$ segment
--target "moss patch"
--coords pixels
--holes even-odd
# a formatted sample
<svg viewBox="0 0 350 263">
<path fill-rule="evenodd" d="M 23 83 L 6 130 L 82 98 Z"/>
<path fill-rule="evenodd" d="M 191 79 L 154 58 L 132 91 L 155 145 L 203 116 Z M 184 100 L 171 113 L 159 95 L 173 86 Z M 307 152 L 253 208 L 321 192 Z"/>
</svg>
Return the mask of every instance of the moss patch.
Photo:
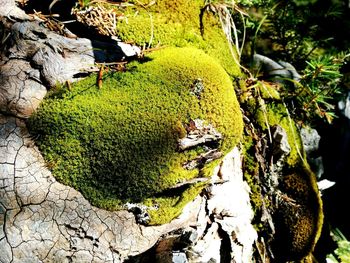
<svg viewBox="0 0 350 263">
<path fill-rule="evenodd" d="M 280 183 L 281 190 L 285 195 L 281 196 L 280 207 L 275 216 L 276 224 L 276 233 L 279 232 L 275 241 L 276 250 L 279 258 L 282 260 L 303 260 L 305 261 L 313 250 L 320 235 L 323 221 L 322 204 L 314 181 L 314 175 L 306 168 L 295 173 L 283 177 Z M 282 246 L 279 244 L 290 244 L 287 246 Z"/>
<path fill-rule="evenodd" d="M 140 46 L 150 47 L 161 46 L 172 46 L 181 47 L 190 46 L 198 48 L 204 51 L 208 54 L 218 59 L 220 63 L 231 76 L 237 76 L 240 72 L 239 67 L 234 61 L 231 54 L 228 43 L 219 23 L 219 19 L 212 14 L 206 13 L 203 18 L 204 34 L 202 37 L 200 30 L 200 13 L 201 9 L 204 5 L 204 1 L 200 0 L 158 0 L 153 6 L 145 8 L 139 5 L 129 7 L 124 10 L 127 19 L 122 20 L 117 25 L 119 36 L 123 41 L 130 41 Z"/>
<path fill-rule="evenodd" d="M 303 149 L 301 139 L 297 128 L 294 122 L 288 118 L 287 110 L 282 103 L 278 102 L 271 102 L 259 107 L 255 115 L 255 117 L 258 123 L 265 132 L 267 132 L 267 122 L 269 125 L 269 127 L 276 125 L 280 126 L 287 132 L 288 142 L 291 148 L 291 151 L 287 159 L 287 164 L 293 167 L 298 166 L 301 160 L 300 158 L 300 154 L 303 155 Z"/>
<path fill-rule="evenodd" d="M 174 218 L 180 215 L 181 212 L 185 205 L 191 201 L 200 194 L 205 184 L 201 183 L 196 185 L 186 188 L 181 195 L 177 195 L 175 190 L 170 196 L 166 196 L 155 198 L 149 198 L 144 201 L 145 205 L 150 206 L 150 207 L 155 205 L 159 207 L 158 209 L 154 210 L 149 210 L 148 212 L 152 220 L 151 224 L 155 225 L 168 223 L 170 219 Z"/>
<path fill-rule="evenodd" d="M 93 76 L 73 85 L 72 90 L 59 89 L 53 92 L 44 100 L 39 109 L 29 120 L 29 127 L 32 134 L 38 137 L 37 143 L 45 159 L 49 163 L 54 175 L 58 180 L 79 190 L 93 204 L 106 209 L 116 209 L 125 201 L 138 202 L 148 199 L 148 203 L 156 194 L 162 209 L 170 209 L 152 223 L 164 223 L 176 216 L 187 201 L 191 200 L 199 192 L 194 188 L 186 189 L 180 194 L 181 202 L 171 197 L 159 197 L 162 191 L 179 182 L 196 177 L 203 173 L 197 169 L 189 171 L 182 168 L 183 163 L 194 158 L 203 149 L 200 147 L 184 152 L 177 151 L 177 140 L 184 135 L 183 125 L 192 119 L 201 118 L 211 123 L 225 137 L 219 147 L 224 152 L 235 146 L 241 138 L 243 124 L 239 107 L 230 78 L 217 61 L 198 49 L 192 48 L 168 48 L 153 53 L 142 63 L 131 63 L 129 72 L 104 75 L 103 89 L 98 89 L 95 84 L 96 77 Z M 191 93 L 191 86 L 198 78 L 202 81 L 204 88 L 199 99 Z"/>
<path fill-rule="evenodd" d="M 313 250 L 321 232 L 323 220 L 322 203 L 318 190 L 315 176 L 311 171 L 305 161 L 306 159 L 298 129 L 294 121 L 289 118 L 286 108 L 281 101 L 278 92 L 273 97 L 271 88 L 266 94 L 261 88 L 265 85 L 257 87 L 242 97 L 243 102 L 249 110 L 248 112 L 249 116 L 256 126 L 258 135 L 262 132 L 268 138 L 268 128 L 278 124 L 286 131 L 291 149 L 290 155 L 286 157 L 286 163 L 281 172 L 278 189 L 273 198 L 277 198 L 277 206 L 272 208 L 274 211 L 273 218 L 275 225 L 276 232 L 273 244 L 273 252 L 278 262 L 295 261 L 306 262 L 310 259 L 310 255 Z M 247 161 L 246 169 L 246 177 L 250 182 L 254 173 L 254 157 L 250 151 L 251 147 L 249 142 L 247 142 L 245 157 Z M 257 200 L 256 193 L 252 192 L 251 197 L 256 208 L 258 211 L 260 203 Z"/>
<path fill-rule="evenodd" d="M 248 184 L 250 188 L 250 201 L 255 214 L 260 210 L 262 205 L 263 205 L 263 201 L 261 193 L 261 188 L 259 184 L 259 164 L 255 157 L 255 151 L 253 139 L 250 134 L 244 134 L 243 141 L 243 149 L 242 153 L 244 157 L 243 167 L 243 171 L 244 179 Z"/>
</svg>

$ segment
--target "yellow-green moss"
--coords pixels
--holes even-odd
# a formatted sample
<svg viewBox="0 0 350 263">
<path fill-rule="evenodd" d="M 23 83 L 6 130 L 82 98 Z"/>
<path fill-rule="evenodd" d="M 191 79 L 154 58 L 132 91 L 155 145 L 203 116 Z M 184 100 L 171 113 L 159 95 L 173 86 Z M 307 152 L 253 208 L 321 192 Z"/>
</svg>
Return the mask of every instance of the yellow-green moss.
<svg viewBox="0 0 350 263">
<path fill-rule="evenodd" d="M 204 51 L 208 54 L 218 59 L 220 63 L 231 76 L 237 76 L 240 72 L 239 67 L 234 61 L 231 54 L 228 43 L 219 23 L 217 18 L 212 14 L 206 13 L 203 18 L 204 26 L 204 36 L 201 35 L 200 28 L 200 13 L 201 9 L 204 5 L 204 1 L 200 0 L 158 0 L 154 6 L 146 8 L 136 5 L 125 9 L 125 15 L 127 19 L 122 20 L 117 26 L 120 38 L 124 41 L 130 41 L 140 46 L 152 47 L 159 46 L 172 46 L 181 47 L 190 46 L 198 48 Z"/>
<path fill-rule="evenodd" d="M 262 195 L 261 194 L 261 190 L 258 179 L 259 173 L 259 164 L 255 158 L 255 154 L 254 143 L 251 135 L 244 134 L 243 141 L 243 148 L 242 155 L 244 156 L 243 165 L 243 171 L 244 179 L 248 184 L 250 188 L 250 200 L 253 210 L 255 213 L 260 210 L 263 203 Z"/>
<path fill-rule="evenodd" d="M 181 195 L 176 195 L 176 190 L 174 195 L 160 197 L 156 198 L 151 198 L 144 200 L 144 204 L 150 207 L 157 205 L 160 209 L 150 209 L 148 212 L 150 216 L 151 220 L 150 225 L 158 225 L 168 223 L 170 219 L 174 218 L 180 215 L 181 212 L 185 205 L 192 201 L 195 197 L 199 195 L 203 188 L 204 184 L 202 183 L 186 188 Z"/>
<path fill-rule="evenodd" d="M 285 176 L 281 175 L 279 190 L 282 192 L 277 196 L 279 205 L 273 217 L 275 222 L 276 230 L 276 234 L 275 247 L 274 251 L 275 255 L 280 262 L 290 261 L 307 262 L 310 254 L 313 250 L 322 230 L 323 218 L 322 201 L 319 194 L 315 176 L 312 172 L 307 164 L 299 132 L 295 123 L 288 115 L 287 110 L 279 98 L 272 100 L 271 95 L 267 97 L 260 92 L 261 97 L 246 99 L 245 104 L 250 106 L 250 114 L 258 128 L 262 129 L 267 136 L 268 128 L 278 124 L 286 131 L 291 151 L 289 155 L 286 159 L 286 165 L 282 172 Z"/>
<path fill-rule="evenodd" d="M 263 99 L 280 101 L 281 99 L 281 97 L 279 91 L 277 90 L 278 86 L 277 84 L 272 84 L 268 82 L 260 81 L 260 85 L 258 85 L 259 90 L 260 94 Z"/>
<path fill-rule="evenodd" d="M 138 202 L 148 199 L 160 203 L 159 215 L 154 215 L 154 224 L 167 222 L 180 213 L 181 208 L 199 192 L 197 187 L 186 189 L 176 197 L 162 196 L 162 192 L 176 183 L 199 176 L 199 169 L 189 171 L 181 167 L 183 163 L 194 158 L 199 153 L 203 151 L 201 146 L 183 153 L 177 150 L 177 140 L 184 136 L 183 124 L 188 123 L 190 119 L 201 118 L 212 124 L 225 137 L 219 147 L 221 151 L 226 152 L 236 145 L 241 139 L 243 124 L 239 107 L 230 78 L 216 60 L 196 48 L 167 48 L 150 54 L 142 63 L 134 62 L 130 64 L 128 72 L 108 74 L 104 76 L 102 89 L 98 89 L 95 84 L 96 76 L 92 76 L 73 85 L 71 90 L 59 89 L 53 92 L 44 100 L 39 109 L 29 120 L 30 132 L 37 137 L 37 143 L 45 159 L 49 163 L 55 177 L 60 181 L 81 191 L 85 197 L 97 206 L 108 209 L 118 208 L 125 201 Z M 204 89 L 199 98 L 191 93 L 191 86 L 198 78 L 203 82 Z M 200 174 L 208 175 L 209 171 Z"/>
<path fill-rule="evenodd" d="M 287 110 L 283 104 L 279 102 L 271 102 L 259 107 L 256 112 L 255 117 L 257 122 L 263 130 L 267 132 L 267 122 L 270 127 L 277 125 L 281 126 L 286 132 L 288 138 L 288 142 L 291 148 L 291 152 L 287 158 L 287 164 L 290 166 L 297 166 L 301 160 L 300 155 L 304 156 L 301 139 L 297 128 L 294 122 L 288 116 Z"/>
</svg>

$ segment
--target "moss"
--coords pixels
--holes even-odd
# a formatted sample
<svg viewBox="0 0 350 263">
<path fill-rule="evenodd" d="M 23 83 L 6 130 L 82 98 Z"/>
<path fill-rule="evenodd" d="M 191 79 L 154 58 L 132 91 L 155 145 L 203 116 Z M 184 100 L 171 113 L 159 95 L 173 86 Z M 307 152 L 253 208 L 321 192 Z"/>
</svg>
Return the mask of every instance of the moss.
<svg viewBox="0 0 350 263">
<path fill-rule="evenodd" d="M 291 151 L 286 160 L 287 165 L 284 170 L 285 173 L 291 173 L 290 175 L 284 176 L 280 182 L 280 189 L 282 193 L 280 197 L 280 206 L 274 217 L 276 221 L 276 234 L 277 253 L 280 260 L 307 260 L 308 256 L 313 250 L 321 232 L 323 220 L 322 204 L 317 187 L 315 176 L 308 167 L 305 156 L 299 132 L 294 122 L 289 117 L 286 108 L 282 103 L 274 101 L 263 106 L 265 110 L 260 107 L 256 112 L 257 121 L 263 130 L 267 130 L 267 121 L 270 127 L 276 125 L 280 125 L 287 133 L 289 145 L 291 146 Z M 289 244 L 284 246 L 287 249 L 281 248 L 280 244 Z"/>
<path fill-rule="evenodd" d="M 261 208 L 263 203 L 262 197 L 261 190 L 258 179 L 259 173 L 259 164 L 255 158 L 254 153 L 255 153 L 254 144 L 253 140 L 251 136 L 245 134 L 243 138 L 243 149 L 242 153 L 244 157 L 243 166 L 243 171 L 244 179 L 250 187 L 250 201 L 255 215 Z"/>
<path fill-rule="evenodd" d="M 307 164 L 299 132 L 295 123 L 289 117 L 285 106 L 278 100 L 271 101 L 271 96 L 264 100 L 261 96 L 256 99 L 251 98 L 244 102 L 250 107 L 250 111 L 256 123 L 266 134 L 268 128 L 278 124 L 286 131 L 291 151 L 286 160 L 286 164 L 282 173 L 288 176 L 281 176 L 279 190 L 280 192 L 278 206 L 276 211 L 273 216 L 276 228 L 276 232 L 274 246 L 274 252 L 279 262 L 292 261 L 308 262 L 310 258 L 310 254 L 313 250 L 322 230 L 323 218 L 322 201 L 319 194 L 315 176 L 311 171 Z"/>
<path fill-rule="evenodd" d="M 306 168 L 300 170 L 296 173 L 284 176 L 280 184 L 281 190 L 285 195 L 281 197 L 280 204 L 280 208 L 275 216 L 276 224 L 276 233 L 279 232 L 276 240 L 276 244 L 290 244 L 287 246 L 283 246 L 277 245 L 278 257 L 283 260 L 290 260 L 307 262 L 310 254 L 313 250 L 320 235 L 323 221 L 322 204 L 315 184 L 314 175 Z"/>
<path fill-rule="evenodd" d="M 189 171 L 181 167 L 183 163 L 194 158 L 199 152 L 204 151 L 200 147 L 184 152 L 177 152 L 177 140 L 185 135 L 183 125 L 191 119 L 200 118 L 212 123 L 217 130 L 223 134 L 224 140 L 219 146 L 221 151 L 226 152 L 236 145 L 241 139 L 243 123 L 239 107 L 230 78 L 216 60 L 196 48 L 168 48 L 153 53 L 142 63 L 134 62 L 130 64 L 128 72 L 108 74 L 104 76 L 102 89 L 98 89 L 95 85 L 96 76 L 92 76 L 73 85 L 71 90 L 59 89 L 53 92 L 44 100 L 39 109 L 29 120 L 29 127 L 32 134 L 38 137 L 37 143 L 45 159 L 49 163 L 55 177 L 60 181 L 77 189 L 96 206 L 108 209 L 118 208 L 124 201 L 139 202 L 147 199 L 160 204 L 160 214 L 154 217 L 153 223 L 163 223 L 170 220 L 179 213 L 184 204 L 198 193 L 198 188 L 186 189 L 175 198 L 161 197 L 162 192 L 176 183 L 202 175 L 208 175 L 210 171 L 204 172 L 196 169 Z M 202 81 L 204 86 L 200 99 L 190 93 L 191 86 L 199 77 Z"/>
<path fill-rule="evenodd" d="M 203 188 L 203 183 L 198 184 L 185 189 L 181 195 L 177 195 L 165 196 L 157 198 L 152 198 L 145 200 L 144 204 L 150 207 L 155 205 L 159 207 L 159 209 L 153 210 L 148 211 L 150 216 L 152 220 L 150 224 L 153 225 L 158 225 L 168 223 L 170 219 L 174 218 L 180 215 L 182 210 L 186 204 L 195 199 L 195 197 L 199 195 Z"/>
<path fill-rule="evenodd" d="M 280 101 L 281 99 L 280 93 L 279 93 L 277 84 L 273 84 L 268 82 L 260 81 L 259 90 L 260 93 L 262 98 L 265 99 L 271 99 L 276 101 Z"/>
<path fill-rule="evenodd" d="M 135 5 L 125 9 L 125 15 L 127 19 L 122 20 L 117 26 L 120 38 L 124 41 L 130 41 L 140 46 L 152 47 L 161 46 L 170 46 L 183 47 L 190 46 L 198 48 L 204 51 L 208 54 L 218 59 L 220 63 L 231 76 L 236 76 L 240 74 L 239 66 L 234 62 L 225 36 L 222 31 L 218 18 L 211 14 L 204 15 L 204 36 L 201 35 L 200 28 L 200 12 L 205 3 L 201 0 L 158 0 L 156 4 L 148 8 Z"/>
<path fill-rule="evenodd" d="M 285 130 L 287 134 L 289 144 L 291 148 L 291 152 L 287 158 L 287 164 L 293 167 L 298 166 L 301 160 L 300 155 L 304 157 L 302 143 L 298 130 L 294 121 L 290 120 L 288 116 L 287 110 L 283 104 L 279 102 L 272 102 L 259 107 L 255 115 L 256 120 L 263 130 L 266 131 L 268 127 L 266 121 L 267 121 L 270 127 L 277 125 L 281 126 Z"/>
</svg>

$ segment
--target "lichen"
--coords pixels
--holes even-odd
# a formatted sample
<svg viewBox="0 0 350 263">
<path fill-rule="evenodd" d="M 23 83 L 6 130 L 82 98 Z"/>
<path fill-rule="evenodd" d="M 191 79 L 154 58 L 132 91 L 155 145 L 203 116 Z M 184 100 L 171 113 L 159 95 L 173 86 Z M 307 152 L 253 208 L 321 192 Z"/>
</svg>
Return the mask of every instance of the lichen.
<svg viewBox="0 0 350 263">
<path fill-rule="evenodd" d="M 125 202 L 141 202 L 147 200 L 160 205 L 158 216 L 154 214 L 152 224 L 164 223 L 177 216 L 186 202 L 193 199 L 198 192 L 196 185 L 183 191 L 176 197 L 162 195 L 165 190 L 177 183 L 199 176 L 209 176 L 210 170 L 187 170 L 182 167 L 183 163 L 194 158 L 203 150 L 201 146 L 185 152 L 178 152 L 177 141 L 186 134 L 182 126 L 192 119 L 200 118 L 210 123 L 223 135 L 224 139 L 219 146 L 219 151 L 226 152 L 236 145 L 241 139 L 243 123 L 239 107 L 230 77 L 216 60 L 196 48 L 187 48 L 166 48 L 153 53 L 146 57 L 144 61 L 130 63 L 127 72 L 119 72 L 106 74 L 103 79 L 103 86 L 100 90 L 95 84 L 96 76 L 92 76 L 72 85 L 71 90 L 60 88 L 52 91 L 29 121 L 30 132 L 37 138 L 37 143 L 55 177 L 61 182 L 77 189 L 94 205 L 107 209 L 117 209 Z M 199 99 L 190 92 L 191 85 L 199 78 L 203 81 L 204 88 Z"/>
</svg>

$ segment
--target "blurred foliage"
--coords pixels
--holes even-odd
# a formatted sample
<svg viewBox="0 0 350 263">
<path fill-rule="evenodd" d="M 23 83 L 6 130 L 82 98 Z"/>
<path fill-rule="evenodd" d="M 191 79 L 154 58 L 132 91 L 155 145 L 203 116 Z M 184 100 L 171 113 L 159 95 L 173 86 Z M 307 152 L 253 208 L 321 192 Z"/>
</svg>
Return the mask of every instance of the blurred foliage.
<svg viewBox="0 0 350 263">
<path fill-rule="evenodd" d="M 250 14 L 247 23 L 248 36 L 252 37 L 258 37 L 259 41 L 255 47 L 254 45 L 255 50 L 249 50 L 249 52 L 255 52 L 279 59 L 285 60 L 296 65 L 299 69 L 304 67 L 306 60 L 313 59 L 324 53 L 333 55 L 341 51 L 345 51 L 349 48 L 350 40 L 347 33 L 350 28 L 350 20 L 348 19 L 350 12 L 346 1 L 334 0 L 291 1 L 279 0 L 271 0 L 265 2 L 262 6 L 250 8 L 248 13 Z"/>
<path fill-rule="evenodd" d="M 350 261 L 350 243 L 342 233 L 339 229 L 334 229 L 331 234 L 331 235 L 333 239 L 337 244 L 338 248 L 336 248 L 334 252 L 331 254 L 327 255 L 327 263 L 349 263 Z"/>
<path fill-rule="evenodd" d="M 350 40 L 347 33 L 350 29 L 350 9 L 345 1 L 336 0 L 332 1 L 310 0 L 300 1 L 302 0 L 287 1 L 269 0 L 258 6 L 256 5 L 247 9 L 249 16 L 245 21 L 245 25 L 240 24 L 238 17 L 235 17 L 239 28 L 246 28 L 248 37 L 246 46 L 244 50 L 243 61 L 248 64 L 253 54 L 262 54 L 276 60 L 286 61 L 294 65 L 302 77 L 300 81 L 289 79 L 282 80 L 284 84 L 281 89 L 281 93 L 292 116 L 300 122 L 312 124 L 322 119 L 329 123 L 336 117 L 336 103 L 344 93 L 345 81 L 342 70 L 350 53 Z"/>
<path fill-rule="evenodd" d="M 302 79 L 299 82 L 291 80 L 291 85 L 285 85 L 284 92 L 284 98 L 293 116 L 299 121 L 311 124 L 319 119 L 324 119 L 330 124 L 336 116 L 336 109 L 335 104 L 343 95 L 344 88 L 341 84 L 342 76 L 340 70 L 344 62 L 344 57 L 337 57 L 329 55 L 323 55 L 315 59 L 308 61 L 306 61 L 307 65 L 303 71 Z"/>
</svg>

